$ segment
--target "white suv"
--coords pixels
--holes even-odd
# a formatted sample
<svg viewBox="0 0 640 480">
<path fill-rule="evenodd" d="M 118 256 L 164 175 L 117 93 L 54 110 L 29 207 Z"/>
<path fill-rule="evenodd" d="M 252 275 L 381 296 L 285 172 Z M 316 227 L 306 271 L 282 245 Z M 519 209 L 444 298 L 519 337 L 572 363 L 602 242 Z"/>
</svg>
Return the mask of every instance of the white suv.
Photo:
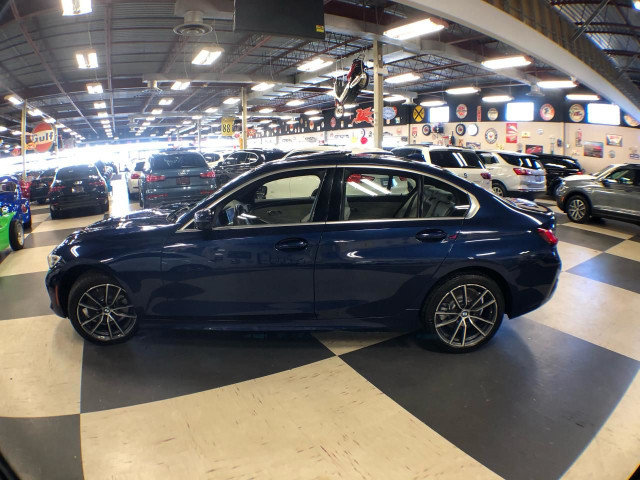
<svg viewBox="0 0 640 480">
<path fill-rule="evenodd" d="M 145 161 L 137 161 L 131 165 L 130 170 L 125 172 L 125 176 L 127 184 L 127 191 L 130 198 L 139 198 L 139 187 L 140 177 L 144 169 Z"/>
<path fill-rule="evenodd" d="M 468 180 L 486 189 L 491 191 L 492 187 L 490 172 L 485 167 L 480 158 L 474 151 L 460 148 L 428 145 L 411 145 L 404 147 L 399 147 L 392 150 L 391 153 L 397 156 L 411 160 L 418 161 L 423 161 L 429 164 L 441 167 L 460 177 Z"/>
<path fill-rule="evenodd" d="M 504 196 L 522 193 L 544 193 L 546 190 L 546 173 L 542 165 L 535 156 L 511 151 L 477 151 L 484 163 L 491 173 L 492 177 L 492 189 L 494 193 L 500 196 Z"/>
</svg>

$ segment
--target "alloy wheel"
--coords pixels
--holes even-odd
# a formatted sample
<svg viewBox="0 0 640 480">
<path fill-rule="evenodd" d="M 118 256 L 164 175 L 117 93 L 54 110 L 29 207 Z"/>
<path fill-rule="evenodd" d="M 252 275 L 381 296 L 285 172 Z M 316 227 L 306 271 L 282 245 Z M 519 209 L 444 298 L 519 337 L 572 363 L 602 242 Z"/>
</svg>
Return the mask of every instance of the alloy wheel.
<svg viewBox="0 0 640 480">
<path fill-rule="evenodd" d="M 24 245 L 24 228 L 21 222 L 17 222 L 16 225 L 16 237 L 17 241 L 20 246 Z"/>
<path fill-rule="evenodd" d="M 497 186 L 493 186 L 492 189 L 493 193 L 501 197 L 504 196 L 504 193 L 501 187 Z"/>
<path fill-rule="evenodd" d="M 585 203 L 582 199 L 578 198 L 573 198 L 569 203 L 567 209 L 567 213 L 570 219 L 575 221 L 579 221 L 583 220 L 586 214 L 586 207 Z"/>
<path fill-rule="evenodd" d="M 490 290 L 483 286 L 476 284 L 464 284 L 455 287 L 444 295 L 437 306 L 434 316 L 434 323 L 436 332 L 440 339 L 448 345 L 455 348 L 471 347 L 479 343 L 490 334 L 495 327 L 497 321 L 498 305 L 495 297 Z"/>
<path fill-rule="evenodd" d="M 136 313 L 125 292 L 121 287 L 111 284 L 101 284 L 88 289 L 80 298 L 77 308 L 77 317 L 80 327 L 93 338 L 100 341 L 111 341 L 126 336 L 135 326 L 137 319 Z"/>
</svg>

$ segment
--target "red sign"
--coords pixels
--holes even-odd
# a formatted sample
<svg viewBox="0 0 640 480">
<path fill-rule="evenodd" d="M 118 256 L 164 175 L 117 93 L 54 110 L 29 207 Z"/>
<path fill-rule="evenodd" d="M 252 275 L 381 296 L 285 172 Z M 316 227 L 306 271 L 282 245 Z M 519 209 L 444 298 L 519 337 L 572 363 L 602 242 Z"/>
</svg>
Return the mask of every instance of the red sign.
<svg viewBox="0 0 640 480">
<path fill-rule="evenodd" d="M 11 155 L 13 156 L 17 156 L 21 154 L 21 149 L 20 147 L 16 147 L 11 151 Z"/>
<path fill-rule="evenodd" d="M 482 108 L 481 106 L 477 106 L 476 113 L 476 121 L 479 122 L 482 120 Z"/>
<path fill-rule="evenodd" d="M 456 109 L 456 114 L 459 119 L 464 119 L 467 115 L 468 109 L 467 111 L 467 106 L 464 104 L 459 104 Z"/>
<path fill-rule="evenodd" d="M 54 142 L 56 137 L 56 132 L 54 128 L 50 123 L 42 122 L 34 127 L 32 134 L 33 138 L 33 142 L 35 145 L 35 150 L 40 153 L 46 152 L 50 149 Z"/>
<path fill-rule="evenodd" d="M 506 126 L 506 143 L 517 143 L 517 133 L 518 135 L 517 123 L 507 123 Z"/>
<path fill-rule="evenodd" d="M 365 122 L 373 125 L 373 114 L 372 107 L 369 107 L 365 109 L 356 109 L 356 115 L 351 124 L 352 125 Z"/>
</svg>

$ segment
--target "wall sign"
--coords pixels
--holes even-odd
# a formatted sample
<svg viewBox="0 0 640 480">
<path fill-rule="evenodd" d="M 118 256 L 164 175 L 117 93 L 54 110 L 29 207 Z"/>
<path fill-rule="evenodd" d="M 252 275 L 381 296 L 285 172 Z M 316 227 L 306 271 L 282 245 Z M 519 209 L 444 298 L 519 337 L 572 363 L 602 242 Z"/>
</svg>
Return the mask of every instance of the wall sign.
<svg viewBox="0 0 640 480">
<path fill-rule="evenodd" d="M 417 137 L 418 132 L 418 128 L 416 127 L 412 127 L 411 131 L 411 135 L 414 137 Z"/>
<path fill-rule="evenodd" d="M 470 124 L 467 129 L 467 133 L 471 136 L 476 136 L 478 133 L 479 129 L 477 124 Z"/>
<path fill-rule="evenodd" d="M 391 106 L 387 106 L 383 108 L 383 118 L 386 120 L 390 120 L 396 117 L 397 111 L 396 107 Z"/>
<path fill-rule="evenodd" d="M 423 135 L 428 136 L 431 134 L 431 128 L 429 124 L 425 124 L 422 128 L 422 131 Z"/>
<path fill-rule="evenodd" d="M 47 152 L 51 147 L 56 138 L 56 134 L 55 127 L 50 124 L 45 122 L 41 122 L 35 126 L 32 132 L 33 143 L 34 143 L 33 149 L 38 152 L 41 153 Z"/>
<path fill-rule="evenodd" d="M 487 116 L 489 120 L 494 121 L 498 118 L 498 110 L 495 108 L 490 108 L 487 113 Z"/>
<path fill-rule="evenodd" d="M 425 111 L 423 107 L 419 105 L 418 105 L 414 107 L 412 114 L 414 121 L 419 122 L 421 122 L 425 120 Z"/>
<path fill-rule="evenodd" d="M 627 114 L 625 114 L 624 117 L 623 117 L 626 124 L 631 127 L 638 127 L 640 124 L 640 122 L 635 119 L 631 116 Z"/>
<path fill-rule="evenodd" d="M 235 118 L 231 117 L 223 117 L 221 120 L 221 132 L 222 136 L 233 136 L 233 127 L 235 120 Z"/>
<path fill-rule="evenodd" d="M 486 130 L 485 134 L 485 138 L 486 142 L 490 144 L 494 144 L 497 140 L 498 136 L 496 129 L 492 128 L 490 128 Z"/>
<path fill-rule="evenodd" d="M 582 122 L 585 116 L 585 112 L 584 107 L 580 104 L 574 104 L 570 106 L 569 111 L 569 118 L 574 122 Z"/>
<path fill-rule="evenodd" d="M 614 150 L 609 150 L 608 152 L 608 156 L 611 158 L 615 158 L 616 154 Z"/>
<path fill-rule="evenodd" d="M 330 120 L 330 125 L 332 128 L 336 128 L 335 127 L 337 123 L 337 121 L 335 117 L 332 117 Z"/>
<path fill-rule="evenodd" d="M 465 134 L 466 130 L 466 128 L 464 124 L 460 123 L 461 124 L 457 124 L 455 128 L 455 131 L 457 135 L 462 136 Z"/>
<path fill-rule="evenodd" d="M 510 123 L 506 123 L 506 143 L 517 143 L 517 133 L 518 135 L 517 123 L 513 123 L 509 122 Z"/>
<path fill-rule="evenodd" d="M 479 104 L 476 109 L 476 120 L 477 122 L 481 122 L 482 120 L 482 108 Z"/>
<path fill-rule="evenodd" d="M 545 121 L 549 121 L 553 119 L 555 115 L 555 111 L 554 107 L 550 104 L 549 105 L 548 103 L 541 106 L 540 109 L 539 114 L 540 112 L 540 117 Z"/>
<path fill-rule="evenodd" d="M 459 119 L 463 119 L 467 116 L 468 110 L 466 105 L 464 104 L 459 104 L 456 109 L 456 115 Z"/>
<path fill-rule="evenodd" d="M 589 157 L 599 158 L 603 158 L 604 147 L 602 142 L 596 142 L 584 141 L 584 148 L 583 155 Z"/>
<path fill-rule="evenodd" d="M 542 154 L 543 152 L 543 146 L 541 145 L 531 145 L 527 144 L 525 147 L 525 153 L 532 154 Z"/>
<path fill-rule="evenodd" d="M 623 139 L 622 135 L 612 134 L 607 134 L 606 137 L 606 145 L 610 146 L 621 147 L 622 147 L 622 143 Z"/>
<path fill-rule="evenodd" d="M 357 109 L 356 114 L 350 125 L 361 123 L 368 123 L 373 126 L 373 114 L 372 107 L 369 107 L 365 109 Z"/>
<path fill-rule="evenodd" d="M 575 134 L 575 146 L 578 147 L 582 147 L 582 133 L 581 129 L 578 129 Z"/>
</svg>

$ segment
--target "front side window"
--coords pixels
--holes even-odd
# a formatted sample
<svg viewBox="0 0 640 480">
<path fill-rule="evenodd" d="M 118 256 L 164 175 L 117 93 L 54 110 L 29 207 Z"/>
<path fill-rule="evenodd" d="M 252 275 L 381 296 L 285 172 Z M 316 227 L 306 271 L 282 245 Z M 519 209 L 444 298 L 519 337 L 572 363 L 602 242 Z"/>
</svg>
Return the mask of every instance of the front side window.
<svg viewBox="0 0 640 480">
<path fill-rule="evenodd" d="M 237 192 L 229 199 L 225 200 L 220 208 L 216 208 L 216 225 L 221 226 L 246 225 L 293 224 L 310 222 L 314 211 L 317 197 L 325 174 L 325 170 L 306 170 L 302 172 L 279 174 L 255 182 Z"/>
<path fill-rule="evenodd" d="M 341 204 L 340 220 L 347 221 L 448 217 L 463 217 L 470 207 L 469 197 L 457 188 L 434 178 L 408 172 L 383 169 L 364 169 L 354 168 L 344 170 L 342 203 Z"/>
<path fill-rule="evenodd" d="M 636 174 L 635 170 L 627 168 L 622 168 L 616 170 L 607 176 L 606 179 L 615 181 L 620 184 L 629 185 L 633 185 L 635 178 Z"/>
</svg>

